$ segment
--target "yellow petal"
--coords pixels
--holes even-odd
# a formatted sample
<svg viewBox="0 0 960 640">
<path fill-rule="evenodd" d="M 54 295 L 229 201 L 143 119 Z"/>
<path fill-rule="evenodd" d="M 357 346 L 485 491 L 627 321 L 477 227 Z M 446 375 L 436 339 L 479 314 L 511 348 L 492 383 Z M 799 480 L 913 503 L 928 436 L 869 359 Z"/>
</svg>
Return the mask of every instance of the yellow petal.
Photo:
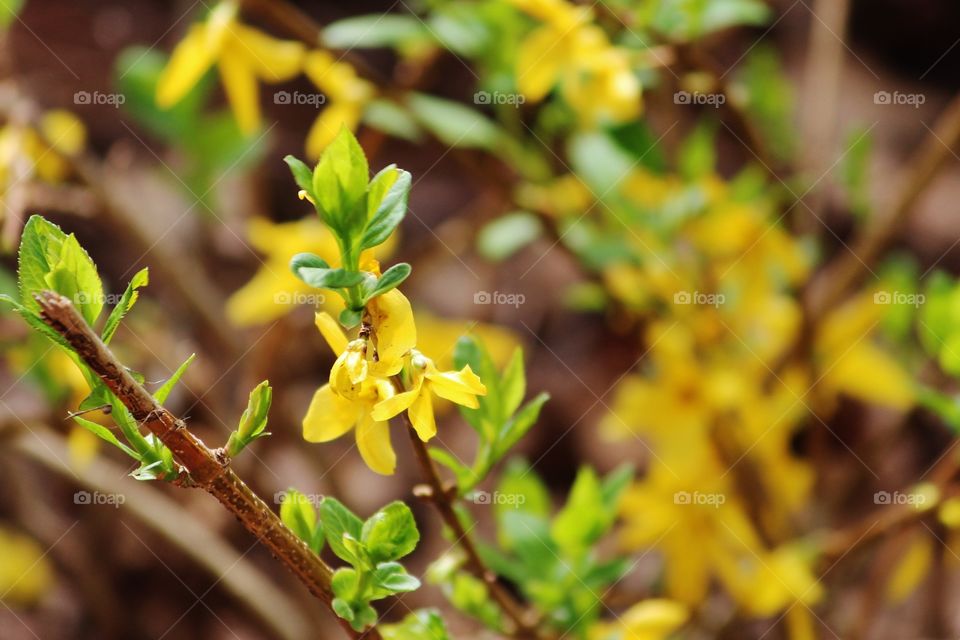
<svg viewBox="0 0 960 640">
<path fill-rule="evenodd" d="M 625 612 L 614 626 L 621 627 L 626 632 L 623 639 L 628 640 L 666 637 L 686 622 L 689 615 L 687 607 L 680 603 L 665 599 L 649 599 L 634 605 Z"/>
<path fill-rule="evenodd" d="M 299 73 L 306 48 L 298 42 L 273 38 L 256 29 L 238 24 L 233 26 L 231 31 L 233 38 L 231 45 L 233 51 L 240 54 L 257 76 L 268 82 L 281 82 L 290 79 Z"/>
<path fill-rule="evenodd" d="M 306 138 L 306 154 L 312 159 L 318 159 L 322 153 L 343 127 L 355 132 L 358 127 L 362 112 L 362 105 L 352 102 L 331 102 L 324 109 L 311 126 Z"/>
<path fill-rule="evenodd" d="M 549 27 L 541 27 L 534 31 L 521 43 L 517 65 L 517 81 L 519 92 L 532 102 L 536 102 L 544 98 L 556 83 L 564 58 L 563 33 Z"/>
<path fill-rule="evenodd" d="M 279 265 L 272 265 L 261 268 L 250 281 L 231 295 L 227 302 L 226 311 L 229 321 L 238 327 L 266 323 L 281 317 L 297 307 L 294 303 L 299 297 L 315 293 L 310 287 L 298 279 L 288 270 Z"/>
<path fill-rule="evenodd" d="M 215 60 L 216 51 L 209 47 L 205 25 L 196 24 L 191 26 L 186 36 L 175 48 L 167 65 L 158 79 L 156 97 L 157 104 L 162 108 L 169 108 L 181 100 L 200 80 Z"/>
<path fill-rule="evenodd" d="M 74 155 L 83 150 L 86 140 L 86 130 L 81 120 L 71 113 L 64 110 L 52 110 L 43 115 L 40 122 L 40 129 L 44 137 L 53 149 L 65 155 Z"/>
<path fill-rule="evenodd" d="M 361 419 L 356 431 L 356 440 L 361 456 L 371 470 L 382 475 L 393 475 L 396 465 L 396 456 L 390 440 L 389 426 L 387 422 L 374 420 L 370 414 L 366 414 Z"/>
<path fill-rule="evenodd" d="M 436 434 L 437 430 L 434 415 L 432 397 L 429 388 L 426 388 L 415 400 L 410 407 L 409 414 L 412 423 L 420 439 L 425 442 L 429 441 Z"/>
<path fill-rule="evenodd" d="M 822 381 L 823 385 L 867 402 L 900 410 L 907 410 L 913 405 L 915 396 L 914 387 L 911 379 L 894 358 L 869 342 L 868 337 L 852 347 L 839 347 L 847 349 L 845 353 L 840 354 L 825 373 Z"/>
<path fill-rule="evenodd" d="M 334 393 L 329 385 L 325 385 L 315 392 L 306 415 L 303 420 L 303 438 L 310 442 L 326 442 L 336 439 L 348 431 L 356 422 L 360 407 L 355 403 L 342 398 Z"/>
<path fill-rule="evenodd" d="M 225 91 L 241 132 L 245 135 L 250 135 L 256 131 L 260 123 L 259 90 L 254 72 L 241 57 L 230 55 L 232 51 L 228 51 L 219 59 L 219 68 Z"/>
<path fill-rule="evenodd" d="M 411 406 L 421 394 L 422 383 L 414 389 L 394 395 L 391 397 L 378 403 L 374 408 L 371 414 L 375 420 L 384 421 L 396 416 Z"/>
<path fill-rule="evenodd" d="M 886 586 L 886 599 L 892 603 L 897 603 L 907 598 L 920 584 L 927 575 L 931 565 L 933 552 L 931 538 L 927 536 L 925 530 L 915 534 L 914 538 L 895 567 Z"/>
<path fill-rule="evenodd" d="M 377 342 L 377 351 L 379 358 L 377 370 L 379 375 L 386 377 L 398 373 L 402 367 L 402 357 L 416 346 L 416 329 L 410 304 L 407 298 L 398 290 L 394 289 L 370 301 L 367 305 Z"/>
<path fill-rule="evenodd" d="M 324 338 L 335 354 L 341 354 L 346 351 L 347 347 L 349 341 L 345 333 L 337 321 L 329 314 L 325 312 L 319 312 L 315 314 L 315 323 Z"/>
</svg>

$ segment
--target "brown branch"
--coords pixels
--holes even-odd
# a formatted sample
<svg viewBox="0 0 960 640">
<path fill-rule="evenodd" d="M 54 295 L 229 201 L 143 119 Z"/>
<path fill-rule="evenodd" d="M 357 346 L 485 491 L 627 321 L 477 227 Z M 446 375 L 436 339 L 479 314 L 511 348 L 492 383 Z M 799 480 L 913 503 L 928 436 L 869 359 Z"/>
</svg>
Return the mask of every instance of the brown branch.
<svg viewBox="0 0 960 640">
<path fill-rule="evenodd" d="M 948 160 L 957 157 L 952 149 L 960 144 L 960 94 L 948 106 L 922 145 L 905 165 L 912 168 L 899 192 L 889 200 L 889 205 L 878 213 L 859 239 L 846 252 L 823 271 L 814 283 L 807 301 L 812 317 L 817 319 L 843 299 L 844 295 L 857 286 L 868 271 L 867 265 L 874 264 L 888 247 L 896 240 L 917 200 Z"/>
<path fill-rule="evenodd" d="M 234 514 L 244 527 L 269 549 L 308 589 L 313 595 L 329 606 L 333 598 L 331 587 L 332 569 L 283 523 L 274 511 L 247 486 L 229 466 L 229 461 L 222 453 L 212 450 L 186 428 L 185 424 L 160 405 L 115 357 L 89 326 L 67 298 L 54 292 L 46 291 L 35 296 L 45 322 L 62 336 L 87 365 L 124 404 L 136 420 L 150 431 L 171 450 L 175 459 L 190 475 L 191 482 L 210 493 L 229 511 Z M 337 616 L 338 621 L 350 637 L 379 640 L 381 636 L 375 627 L 361 633 L 353 631 L 346 622 Z"/>
<path fill-rule="evenodd" d="M 421 441 L 404 411 L 402 418 L 424 478 L 428 486 L 417 492 L 418 497 L 427 499 L 435 506 L 445 524 L 452 530 L 456 543 L 466 553 L 466 568 L 476 577 L 485 583 L 492 597 L 506 614 L 514 626 L 512 637 L 534 639 L 552 637 L 538 630 L 537 619 L 500 584 L 497 575 L 486 566 L 469 534 L 458 517 L 454 508 L 452 497 L 454 489 L 444 486 L 436 466 L 430 456 L 425 444 Z"/>
</svg>

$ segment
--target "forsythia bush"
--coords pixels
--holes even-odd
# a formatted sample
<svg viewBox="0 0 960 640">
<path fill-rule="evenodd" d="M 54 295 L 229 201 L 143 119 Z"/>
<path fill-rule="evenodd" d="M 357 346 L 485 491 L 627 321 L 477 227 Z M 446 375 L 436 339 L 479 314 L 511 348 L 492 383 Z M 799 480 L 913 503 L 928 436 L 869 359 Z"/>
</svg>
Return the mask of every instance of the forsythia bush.
<svg viewBox="0 0 960 640">
<path fill-rule="evenodd" d="M 790 133 L 792 95 L 772 49 L 751 47 L 731 76 L 697 64 L 701 43 L 732 27 L 768 25 L 772 11 L 760 0 L 617 0 L 592 6 L 563 0 L 435 0 L 396 13 L 346 18 L 304 39 L 302 15 L 281 1 L 274 10 L 289 33 L 273 35 L 248 21 L 247 9 L 261 3 L 222 0 L 190 25 L 170 55 L 135 49 L 120 56 L 117 81 L 137 122 L 189 160 L 182 186 L 211 194 L 220 172 L 245 158 L 254 162 L 265 134 L 260 87 L 302 82 L 324 98 L 302 141 L 309 164 L 286 155 L 300 201 L 317 214 L 279 223 L 264 215 L 245 222 L 250 246 L 262 257 L 260 269 L 216 312 L 237 328 L 276 321 L 309 298 L 333 364 L 301 412 L 303 441 L 320 446 L 349 436 L 369 470 L 388 477 L 398 472 L 398 440 L 408 440 L 424 483 L 412 491 L 435 508 L 449 543 L 422 577 L 445 602 L 398 617 L 376 603 L 423 587 L 402 561 L 419 548 L 420 528 L 406 501 L 392 501 L 364 519 L 336 496 L 317 503 L 289 488 L 275 523 L 251 492 L 240 520 L 255 536 L 278 535 L 274 552 L 324 602 L 351 638 L 449 640 L 451 616 L 463 615 L 494 635 L 533 639 L 632 640 L 714 637 L 818 638 L 838 620 L 827 574 L 852 550 L 901 527 L 909 531 L 881 574 L 886 603 L 908 599 L 931 574 L 938 548 L 955 549 L 960 503 L 952 486 L 956 455 L 938 450 L 936 472 L 918 475 L 896 503 L 882 490 L 861 514 L 879 513 L 859 530 L 820 503 L 830 488 L 821 449 L 832 442 L 867 473 L 861 486 L 881 488 L 880 478 L 833 428 L 848 403 L 903 419 L 922 408 L 953 433 L 960 425 L 951 379 L 960 374 L 960 283 L 943 271 L 924 281 L 909 258 L 883 256 L 866 286 L 857 279 L 819 309 L 811 297 L 830 282 L 829 242 L 790 223 L 804 211 L 807 175 L 785 183 L 768 164 L 791 166 L 799 143 Z M 496 263 L 540 242 L 567 254 L 582 280 L 552 301 L 591 316 L 624 344 L 642 345 L 634 367 L 608 375 L 614 383 L 594 431 L 617 448 L 639 442 L 645 454 L 602 474 L 585 461 L 561 500 L 532 463 L 513 453 L 538 421 L 548 393 L 528 394 L 524 355 L 516 334 L 499 326 L 437 319 L 402 292 L 412 265 L 391 260 L 404 246 L 398 235 L 416 179 L 393 163 L 373 172 L 367 157 L 387 137 L 480 155 L 504 200 L 475 235 L 478 253 Z M 2 297 L 36 333 L 6 353 L 10 368 L 38 379 L 50 403 L 70 403 L 73 457 L 87 462 L 98 454 L 92 435 L 133 459 L 135 479 L 206 488 L 230 509 L 232 493 L 206 474 L 179 439 L 191 429 L 180 420 L 170 434 L 154 424 L 168 396 L 194 361 L 193 355 L 146 398 L 158 406 L 144 418 L 133 396 L 146 382 L 138 372 L 119 388 L 102 361 L 149 278 L 142 269 L 110 306 L 97 267 L 75 236 L 37 214 L 22 225 L 16 290 Z M 0 129 L 0 176 L 6 184 L 23 156 L 41 182 L 69 183 L 83 160 L 84 126 L 66 112 L 47 111 L 33 124 Z M 196 448 L 223 467 L 266 436 L 274 389 L 266 380 L 253 389 L 237 426 L 217 449 Z M 749 162 L 733 170 L 719 156 L 716 123 L 696 109 L 712 100 L 752 123 Z M 444 53 L 466 68 L 474 104 L 428 94 L 418 82 Z M 0 572 L 13 600 L 34 600 L 51 580 L 49 566 L 37 559 L 37 571 L 23 584 Z M 648 123 L 644 104 L 673 93 L 672 109 L 686 113 L 667 129 Z M 441 438 L 457 419 L 473 431 L 474 458 L 465 461 Z M 407 75 L 367 68 L 361 49 L 388 48 Z M 208 108 L 216 70 L 231 114 Z M 871 207 L 854 179 L 845 195 L 850 210 Z M 663 140 L 684 117 L 690 125 L 667 156 Z M 76 326 L 60 318 L 52 291 L 80 314 Z M 498 495 L 489 523 L 470 506 L 489 499 Z M 29 541 L 3 532 L 28 557 L 37 556 Z"/>
</svg>

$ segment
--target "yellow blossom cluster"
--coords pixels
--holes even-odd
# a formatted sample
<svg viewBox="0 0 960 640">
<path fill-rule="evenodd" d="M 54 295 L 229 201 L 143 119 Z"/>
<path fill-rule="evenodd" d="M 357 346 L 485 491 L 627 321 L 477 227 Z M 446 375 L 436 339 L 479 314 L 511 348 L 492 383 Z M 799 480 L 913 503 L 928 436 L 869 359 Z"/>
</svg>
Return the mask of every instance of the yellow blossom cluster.
<svg viewBox="0 0 960 640">
<path fill-rule="evenodd" d="M 355 131 L 367 103 L 374 97 L 374 85 L 359 77 L 351 65 L 322 50 L 310 50 L 298 42 L 276 39 L 239 21 L 239 4 L 233 0 L 225 0 L 213 8 L 204 22 L 192 25 L 183 40 L 177 45 L 158 83 L 156 99 L 159 107 L 168 108 L 182 100 L 213 66 L 217 66 L 229 102 L 241 131 L 248 136 L 260 127 L 259 82 L 276 83 L 289 81 L 302 72 L 325 97 L 324 109 L 311 128 L 306 141 L 306 149 L 309 156 L 317 158 L 343 126 Z"/>
</svg>

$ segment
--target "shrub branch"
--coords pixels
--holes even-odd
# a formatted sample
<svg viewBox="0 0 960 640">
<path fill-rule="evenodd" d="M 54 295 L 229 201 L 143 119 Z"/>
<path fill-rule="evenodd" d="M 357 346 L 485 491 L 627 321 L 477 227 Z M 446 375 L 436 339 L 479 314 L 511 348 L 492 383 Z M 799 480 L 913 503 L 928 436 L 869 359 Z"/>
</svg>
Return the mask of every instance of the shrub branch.
<svg viewBox="0 0 960 640">
<path fill-rule="evenodd" d="M 66 297 L 49 290 L 34 296 L 40 306 L 42 319 L 66 340 L 91 370 L 95 372 L 126 407 L 135 419 L 164 443 L 172 452 L 175 459 L 189 475 L 190 485 L 201 487 L 211 494 L 229 511 L 235 515 L 242 525 L 271 551 L 314 595 L 330 607 L 333 597 L 331 587 L 332 569 L 288 528 L 283 523 L 275 512 L 245 484 L 229 466 L 229 460 L 222 451 L 210 449 L 177 418 L 157 402 L 116 358 Z M 354 632 L 345 621 L 336 617 L 350 638 L 381 639 L 375 627 L 362 632 Z"/>
</svg>

